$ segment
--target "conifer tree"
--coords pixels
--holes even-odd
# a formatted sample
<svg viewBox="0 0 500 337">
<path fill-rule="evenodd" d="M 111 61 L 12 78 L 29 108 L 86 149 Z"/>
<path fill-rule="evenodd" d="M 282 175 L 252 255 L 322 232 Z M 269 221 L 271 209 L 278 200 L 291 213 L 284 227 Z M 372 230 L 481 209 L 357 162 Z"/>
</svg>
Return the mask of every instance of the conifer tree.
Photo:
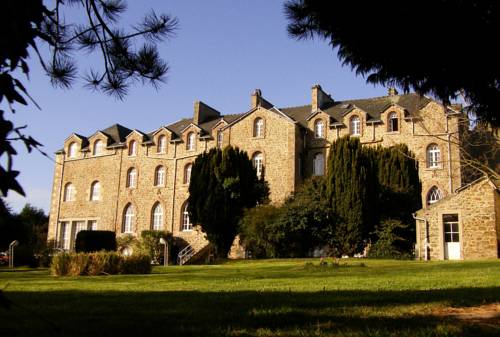
<svg viewBox="0 0 500 337">
<path fill-rule="evenodd" d="M 237 233 L 237 224 L 245 209 L 253 207 L 267 198 L 268 192 L 267 186 L 263 179 L 258 179 L 255 169 L 246 152 L 232 147 L 227 147 L 223 150 L 213 149 L 197 157 L 193 165 L 189 189 L 188 210 L 192 222 L 200 225 L 207 235 L 208 239 L 214 246 L 216 257 L 226 257 Z"/>
</svg>

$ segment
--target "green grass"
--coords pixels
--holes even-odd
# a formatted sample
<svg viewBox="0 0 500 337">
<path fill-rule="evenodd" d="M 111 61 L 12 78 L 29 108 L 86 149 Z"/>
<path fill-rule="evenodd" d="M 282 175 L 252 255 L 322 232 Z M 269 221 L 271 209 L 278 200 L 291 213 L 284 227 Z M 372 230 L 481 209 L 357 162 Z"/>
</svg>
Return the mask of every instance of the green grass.
<svg viewBox="0 0 500 337">
<path fill-rule="evenodd" d="M 317 260 L 277 260 L 228 262 L 220 265 L 171 267 L 155 267 L 152 275 L 128 275 L 89 277 L 52 277 L 47 270 L 30 270 L 10 271 L 0 268 L 0 288 L 14 305 L 9 309 L 0 307 L 0 335 L 5 336 L 146 336 L 152 335 L 173 336 L 461 336 L 499 336 L 500 332 L 495 326 L 460 321 L 450 318 L 438 318 L 432 312 L 447 307 L 475 306 L 500 301 L 500 260 L 464 262 L 433 262 L 370 260 L 342 260 L 340 267 L 319 267 Z M 309 267 L 305 262 L 315 262 Z"/>
</svg>

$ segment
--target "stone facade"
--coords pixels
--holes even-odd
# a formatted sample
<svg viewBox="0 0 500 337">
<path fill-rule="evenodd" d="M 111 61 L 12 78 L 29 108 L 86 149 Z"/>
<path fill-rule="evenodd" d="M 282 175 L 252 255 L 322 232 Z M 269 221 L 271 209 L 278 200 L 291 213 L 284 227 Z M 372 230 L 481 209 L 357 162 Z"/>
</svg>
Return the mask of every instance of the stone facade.
<svg viewBox="0 0 500 337">
<path fill-rule="evenodd" d="M 422 196 L 423 204 L 427 205 L 431 190 L 438 189 L 440 198 L 450 195 L 462 185 L 458 147 L 450 139 L 459 137 L 459 125 L 460 112 L 444 107 L 431 99 L 413 94 L 399 95 L 392 90 L 388 96 L 358 100 L 336 101 L 316 84 L 311 91 L 311 104 L 297 107 L 278 108 L 264 98 L 258 89 L 252 94 L 250 110 L 245 113 L 223 116 L 216 110 L 201 102 L 195 102 L 193 118 L 183 119 L 147 134 L 118 125 L 99 131 L 89 137 L 73 134 L 65 140 L 63 149 L 57 152 L 49 224 L 49 238 L 56 239 L 64 248 L 71 248 L 77 230 L 91 226 L 100 230 L 113 230 L 119 235 L 124 232 L 138 235 L 143 230 L 157 228 L 169 231 L 190 245 L 203 246 L 206 242 L 198 227 L 190 225 L 184 209 L 188 197 L 189 167 L 198 155 L 213 147 L 236 146 L 246 151 L 249 157 L 262 164 L 262 171 L 269 184 L 271 202 L 280 203 L 300 186 L 304 179 L 315 174 L 324 174 L 330 143 L 345 135 L 359 137 L 362 143 L 368 146 L 389 146 L 404 142 L 418 159 L 423 191 Z M 93 196 L 92 187 L 98 181 L 99 197 Z M 159 170 L 165 172 L 161 179 L 156 176 Z M 430 146 L 434 149 L 433 157 L 429 160 Z M 99 142 L 105 145 L 96 150 Z"/>
<path fill-rule="evenodd" d="M 458 189 L 456 194 L 446 197 L 422 210 L 418 211 L 416 215 L 417 225 L 417 246 L 416 253 L 418 259 L 468 259 L 497 258 L 499 253 L 500 223 L 500 196 L 496 184 L 486 178 L 482 178 L 470 184 Z M 456 254 L 447 251 L 448 240 L 456 244 Z M 456 228 L 451 230 L 446 228 L 447 218 L 457 223 Z M 456 232 L 452 238 L 447 232 Z"/>
</svg>

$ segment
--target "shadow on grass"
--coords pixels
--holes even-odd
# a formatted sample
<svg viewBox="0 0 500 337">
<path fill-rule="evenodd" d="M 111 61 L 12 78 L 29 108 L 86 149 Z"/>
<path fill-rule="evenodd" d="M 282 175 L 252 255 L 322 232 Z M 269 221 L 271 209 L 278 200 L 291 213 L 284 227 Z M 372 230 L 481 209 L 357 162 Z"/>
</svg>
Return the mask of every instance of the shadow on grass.
<svg viewBox="0 0 500 337">
<path fill-rule="evenodd" d="M 278 334 L 287 336 L 370 335 L 426 336 L 455 335 L 499 336 L 500 331 L 494 327 L 482 327 L 466 325 L 456 321 L 446 320 L 431 315 L 429 310 L 434 303 L 456 306 L 476 305 L 500 301 L 500 287 L 466 288 L 420 291 L 347 291 L 299 292 L 259 292 L 253 291 L 231 292 L 198 292 L 194 291 L 164 292 L 93 292 L 71 291 L 49 292 L 6 292 L 6 296 L 17 305 L 9 310 L 0 309 L 0 323 L 4 336 L 147 336 L 151 335 L 180 336 L 267 336 Z"/>
</svg>

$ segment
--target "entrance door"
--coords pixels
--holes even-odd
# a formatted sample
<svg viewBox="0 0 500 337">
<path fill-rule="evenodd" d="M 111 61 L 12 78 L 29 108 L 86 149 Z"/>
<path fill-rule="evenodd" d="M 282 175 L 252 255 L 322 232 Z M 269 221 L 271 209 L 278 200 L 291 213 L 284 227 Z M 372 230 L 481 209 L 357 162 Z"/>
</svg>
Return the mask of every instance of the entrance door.
<svg viewBox="0 0 500 337">
<path fill-rule="evenodd" d="M 458 214 L 443 214 L 444 239 L 444 259 L 455 260 L 461 259 L 460 248 L 460 238 L 459 229 Z"/>
</svg>

